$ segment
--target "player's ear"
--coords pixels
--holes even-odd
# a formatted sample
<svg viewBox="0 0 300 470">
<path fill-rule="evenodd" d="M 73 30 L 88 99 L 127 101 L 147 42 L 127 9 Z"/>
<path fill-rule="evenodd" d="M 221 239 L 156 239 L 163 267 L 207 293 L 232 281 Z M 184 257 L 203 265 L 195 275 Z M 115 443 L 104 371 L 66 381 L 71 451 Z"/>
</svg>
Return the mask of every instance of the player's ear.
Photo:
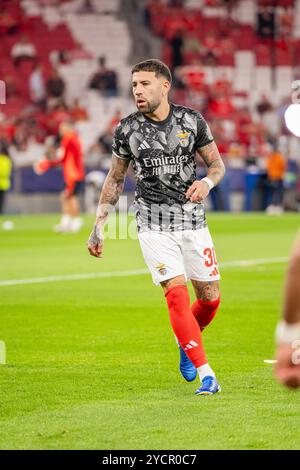
<svg viewBox="0 0 300 470">
<path fill-rule="evenodd" d="M 171 85 L 169 81 L 165 80 L 162 85 L 163 85 L 163 93 L 164 95 L 168 94 L 168 93 L 170 89 Z"/>
</svg>

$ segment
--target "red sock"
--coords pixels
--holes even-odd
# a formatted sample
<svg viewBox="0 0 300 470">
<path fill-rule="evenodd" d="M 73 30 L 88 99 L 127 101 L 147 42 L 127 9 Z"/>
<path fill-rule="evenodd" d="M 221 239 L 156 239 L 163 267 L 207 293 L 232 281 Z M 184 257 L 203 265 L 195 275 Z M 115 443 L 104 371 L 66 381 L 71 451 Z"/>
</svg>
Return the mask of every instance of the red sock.
<svg viewBox="0 0 300 470">
<path fill-rule="evenodd" d="M 201 329 L 202 330 L 210 324 L 216 314 L 218 308 L 220 303 L 220 297 L 213 301 L 205 301 L 198 299 L 194 302 L 191 308 L 192 312 L 198 323 Z"/>
<path fill-rule="evenodd" d="M 198 324 L 192 313 L 190 306 L 190 301 L 187 287 L 183 285 L 176 285 L 178 286 L 171 287 L 165 294 L 169 309 L 170 321 L 174 332 L 180 344 L 195 367 L 199 367 L 207 362 L 201 336 L 201 332 Z"/>
</svg>

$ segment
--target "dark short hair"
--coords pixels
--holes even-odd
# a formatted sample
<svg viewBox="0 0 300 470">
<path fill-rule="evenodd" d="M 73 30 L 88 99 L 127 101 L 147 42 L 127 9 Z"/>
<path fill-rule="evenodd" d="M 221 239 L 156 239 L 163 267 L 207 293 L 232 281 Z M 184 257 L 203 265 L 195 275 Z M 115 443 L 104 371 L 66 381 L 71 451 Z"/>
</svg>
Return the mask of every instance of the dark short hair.
<svg viewBox="0 0 300 470">
<path fill-rule="evenodd" d="M 169 68 L 166 64 L 161 61 L 157 59 L 149 59 L 138 63 L 134 65 L 131 71 L 132 74 L 136 72 L 142 71 L 155 72 L 155 76 L 157 77 L 160 75 L 164 77 L 171 83 L 172 83 L 172 76 Z"/>
</svg>

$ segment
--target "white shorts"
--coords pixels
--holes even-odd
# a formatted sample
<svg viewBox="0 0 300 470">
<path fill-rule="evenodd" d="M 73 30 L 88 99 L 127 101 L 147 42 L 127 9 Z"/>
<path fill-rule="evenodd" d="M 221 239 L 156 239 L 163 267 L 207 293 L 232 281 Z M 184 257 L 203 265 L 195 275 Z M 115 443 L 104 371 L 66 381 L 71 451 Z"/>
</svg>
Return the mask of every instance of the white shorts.
<svg viewBox="0 0 300 470">
<path fill-rule="evenodd" d="M 184 275 L 186 280 L 213 281 L 220 279 L 219 271 L 212 239 L 208 228 L 207 227 L 197 230 L 190 230 L 171 232 L 165 232 L 147 231 L 139 233 L 138 236 L 145 261 L 152 275 L 154 284 L 158 285 L 159 283 L 180 275 Z"/>
</svg>

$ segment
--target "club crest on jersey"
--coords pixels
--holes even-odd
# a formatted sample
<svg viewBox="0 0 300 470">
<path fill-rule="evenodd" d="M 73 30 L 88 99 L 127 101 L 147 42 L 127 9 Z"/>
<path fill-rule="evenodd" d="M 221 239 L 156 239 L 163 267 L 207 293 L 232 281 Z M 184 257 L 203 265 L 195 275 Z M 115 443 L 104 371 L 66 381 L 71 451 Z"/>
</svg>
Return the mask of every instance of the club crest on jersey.
<svg viewBox="0 0 300 470">
<path fill-rule="evenodd" d="M 161 263 L 159 263 L 156 267 L 156 268 L 161 275 L 165 275 L 167 272 L 165 264 Z"/>
<path fill-rule="evenodd" d="M 189 135 L 192 133 L 190 132 L 184 132 L 176 134 L 176 137 L 178 137 L 180 141 L 180 145 L 183 147 L 187 147 L 189 143 Z"/>
</svg>

